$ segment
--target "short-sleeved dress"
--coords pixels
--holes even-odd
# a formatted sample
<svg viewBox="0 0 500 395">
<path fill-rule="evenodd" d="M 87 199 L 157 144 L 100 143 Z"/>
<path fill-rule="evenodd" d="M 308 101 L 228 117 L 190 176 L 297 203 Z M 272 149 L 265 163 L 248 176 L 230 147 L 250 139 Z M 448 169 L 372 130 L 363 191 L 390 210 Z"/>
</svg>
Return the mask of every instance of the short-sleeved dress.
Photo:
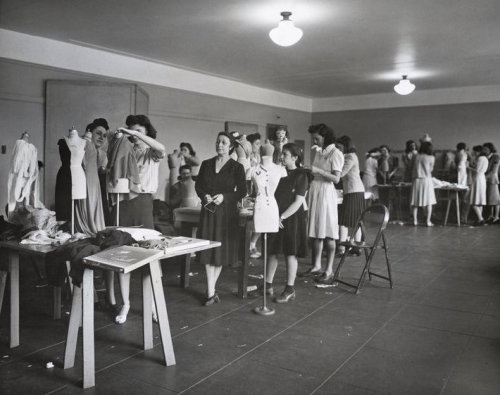
<svg viewBox="0 0 500 395">
<path fill-rule="evenodd" d="M 286 256 L 292 256 L 305 257 L 307 253 L 307 245 L 308 241 L 307 234 L 307 212 L 302 205 L 295 213 L 283 221 L 283 228 L 277 233 L 269 234 L 269 254 L 277 254 L 282 253 Z M 286 177 L 281 178 L 275 194 L 279 209 L 280 215 L 294 202 L 297 195 L 304 196 L 309 188 L 309 176 L 306 169 L 299 168 L 289 171 Z"/>
<path fill-rule="evenodd" d="M 325 238 L 338 239 L 339 233 L 337 199 L 337 194 L 333 182 L 319 175 L 315 175 L 310 187 L 309 194 L 309 220 L 308 233 L 309 237 L 323 239 Z M 334 144 L 332 144 L 316 154 L 312 165 L 330 173 L 333 171 L 341 172 L 344 164 L 344 157 L 341 151 L 336 148 Z"/>
<path fill-rule="evenodd" d="M 477 159 L 475 171 L 472 171 L 472 179 L 470 192 L 469 197 L 469 204 L 477 206 L 482 206 L 487 204 L 486 185 L 486 180 L 485 173 L 488 167 L 488 159 L 484 156 L 479 156 Z"/>
<path fill-rule="evenodd" d="M 457 184 L 462 186 L 466 186 L 468 185 L 467 174 L 467 154 L 464 150 L 460 150 L 462 151 L 457 152 L 456 156 L 457 174 Z"/>
<path fill-rule="evenodd" d="M 500 156 L 496 153 L 492 153 L 488 158 L 488 168 L 485 175 L 486 179 L 487 191 L 487 205 L 500 205 L 499 179 Z"/>
<path fill-rule="evenodd" d="M 363 174 L 363 179 L 362 179 L 364 187 L 365 187 L 365 191 L 373 193 L 373 197 L 376 201 L 379 197 L 377 182 L 377 173 L 378 163 L 376 159 L 372 157 L 368 157 L 365 161 L 365 170 Z"/>
<path fill-rule="evenodd" d="M 423 154 L 417 154 L 414 160 L 412 177 L 413 175 L 411 206 L 418 207 L 423 207 L 436 204 L 436 200 L 432 177 L 432 172 L 435 160 L 434 156 Z"/>
<path fill-rule="evenodd" d="M 203 204 L 200 215 L 199 238 L 222 242 L 221 247 L 200 252 L 200 263 L 218 266 L 225 266 L 236 263 L 238 240 L 238 215 L 237 204 L 246 194 L 245 170 L 241 164 L 232 159 L 227 161 L 217 174 L 215 170 L 216 156 L 202 162 L 195 186 L 196 192 L 203 203 L 206 195 L 223 194 L 223 202 L 218 206 L 213 213 L 205 209 Z"/>
</svg>

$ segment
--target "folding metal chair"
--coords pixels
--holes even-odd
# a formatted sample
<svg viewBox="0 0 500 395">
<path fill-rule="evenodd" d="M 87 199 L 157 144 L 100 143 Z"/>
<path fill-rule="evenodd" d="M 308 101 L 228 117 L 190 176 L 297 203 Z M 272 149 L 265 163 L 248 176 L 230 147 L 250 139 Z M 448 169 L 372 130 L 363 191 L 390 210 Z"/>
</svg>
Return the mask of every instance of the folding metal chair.
<svg viewBox="0 0 500 395">
<path fill-rule="evenodd" d="M 337 285 L 340 283 L 356 289 L 356 294 L 358 294 L 363 284 L 366 274 L 368 274 L 369 280 L 373 276 L 389 281 L 391 289 L 393 286 L 390 263 L 388 255 L 386 238 L 384 232 L 387 226 L 389 219 L 389 211 L 385 205 L 377 204 L 366 208 L 359 217 L 356 227 L 354 228 L 347 241 L 340 242 L 338 246 L 344 246 L 345 250 L 342 256 L 334 275 L 333 284 Z M 364 251 L 365 263 L 364 268 L 356 285 L 339 279 L 340 272 L 351 249 L 359 249 Z M 386 276 L 372 272 L 370 267 L 374 254 L 377 249 L 384 249 L 388 275 Z M 356 242 L 354 237 L 360 228 L 363 241 Z"/>
</svg>

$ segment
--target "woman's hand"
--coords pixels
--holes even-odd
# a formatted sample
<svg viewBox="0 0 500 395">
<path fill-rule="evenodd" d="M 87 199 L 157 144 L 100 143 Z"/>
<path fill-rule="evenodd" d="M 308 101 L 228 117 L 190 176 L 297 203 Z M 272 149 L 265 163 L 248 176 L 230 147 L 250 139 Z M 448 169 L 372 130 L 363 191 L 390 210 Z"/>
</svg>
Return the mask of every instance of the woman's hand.
<svg viewBox="0 0 500 395">
<path fill-rule="evenodd" d="M 280 216 L 279 221 L 279 227 L 280 229 L 284 229 L 283 220 L 285 219 Z"/>
<path fill-rule="evenodd" d="M 207 194 L 208 195 L 205 195 L 204 199 L 206 203 L 209 203 L 213 201 L 213 199 L 211 195 Z"/>
<path fill-rule="evenodd" d="M 223 194 L 219 194 L 214 196 L 212 201 L 217 205 L 220 205 L 223 201 L 224 199 Z"/>
<path fill-rule="evenodd" d="M 323 175 L 324 173 L 324 171 L 316 166 L 313 165 L 311 169 L 312 174 L 315 175 Z"/>
<path fill-rule="evenodd" d="M 138 132 L 134 130 L 127 129 L 122 127 L 121 126 L 118 130 L 118 132 L 124 133 L 131 136 L 137 136 Z"/>
</svg>

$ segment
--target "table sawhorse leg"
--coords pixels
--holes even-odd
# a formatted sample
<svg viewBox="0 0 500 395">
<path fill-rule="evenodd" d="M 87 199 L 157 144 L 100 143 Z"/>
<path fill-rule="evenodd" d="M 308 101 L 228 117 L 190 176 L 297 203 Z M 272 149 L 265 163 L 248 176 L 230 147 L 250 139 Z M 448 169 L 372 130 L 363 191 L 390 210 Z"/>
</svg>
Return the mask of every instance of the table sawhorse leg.
<svg viewBox="0 0 500 395">
<path fill-rule="evenodd" d="M 19 253 L 16 251 L 10 251 L 8 256 L 9 256 L 10 288 L 10 348 L 18 347 L 20 343 L 19 331 L 20 327 L 19 326 Z"/>
</svg>

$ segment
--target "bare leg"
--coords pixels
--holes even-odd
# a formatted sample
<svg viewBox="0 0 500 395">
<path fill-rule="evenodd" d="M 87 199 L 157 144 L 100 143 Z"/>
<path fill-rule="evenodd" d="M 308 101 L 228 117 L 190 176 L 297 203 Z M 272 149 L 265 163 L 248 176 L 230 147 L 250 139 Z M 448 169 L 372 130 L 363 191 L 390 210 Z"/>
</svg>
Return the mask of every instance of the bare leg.
<svg viewBox="0 0 500 395">
<path fill-rule="evenodd" d="M 428 205 L 426 208 L 427 216 L 426 220 L 427 222 L 427 226 L 432 226 L 431 218 L 432 214 L 432 205 Z"/>
<path fill-rule="evenodd" d="M 500 217 L 500 205 L 496 205 L 494 206 L 493 207 L 493 218 L 494 220 L 498 220 Z"/>
<path fill-rule="evenodd" d="M 127 317 L 130 307 L 130 273 L 124 274 L 119 273 L 119 281 L 122 299 L 123 301 L 123 305 L 119 313 L 115 318 L 115 323 L 122 324 L 126 322 Z"/>
<path fill-rule="evenodd" d="M 215 295 L 216 289 L 216 284 L 221 272 L 222 268 L 222 266 L 217 266 L 206 264 L 205 267 L 206 267 L 207 281 L 207 294 L 208 298 L 210 298 Z"/>
<path fill-rule="evenodd" d="M 320 271 L 321 269 L 321 261 L 323 246 L 323 239 L 313 239 L 313 266 L 312 271 Z"/>
<path fill-rule="evenodd" d="M 345 226 L 341 225 L 340 228 L 340 241 L 342 242 L 347 240 L 348 236 L 349 229 Z M 338 253 L 343 253 L 345 249 L 345 247 L 341 246 L 338 249 Z"/>
<path fill-rule="evenodd" d="M 417 206 L 413 206 L 412 208 L 413 218 L 413 224 L 416 226 L 418 223 L 418 208 Z"/>
<path fill-rule="evenodd" d="M 298 266 L 298 262 L 296 256 L 292 255 L 286 257 L 287 267 L 287 285 L 293 287 L 295 282 L 297 271 Z M 277 264 L 277 258 L 276 260 L 276 266 Z"/>
<path fill-rule="evenodd" d="M 361 242 L 362 232 L 361 233 L 361 228 L 359 228 L 354 236 L 355 241 L 357 242 Z"/>
<path fill-rule="evenodd" d="M 267 265 L 266 281 L 267 283 L 272 284 L 274 277 L 278 264 L 278 260 L 277 255 L 269 255 Z"/>
<path fill-rule="evenodd" d="M 327 276 L 332 274 L 333 269 L 333 265 L 335 254 L 335 241 L 334 239 L 326 238 L 325 240 L 327 252 L 327 264 L 326 268 L 325 273 Z"/>
<path fill-rule="evenodd" d="M 478 221 L 484 221 L 483 214 L 482 216 L 483 207 L 481 206 L 477 206 L 473 205 L 472 208 L 475 213 L 477 217 Z"/>
<path fill-rule="evenodd" d="M 114 272 L 110 271 L 106 271 L 105 273 L 106 279 L 106 289 L 107 299 L 108 303 L 112 306 L 116 305 L 115 293 L 114 286 Z"/>
</svg>

